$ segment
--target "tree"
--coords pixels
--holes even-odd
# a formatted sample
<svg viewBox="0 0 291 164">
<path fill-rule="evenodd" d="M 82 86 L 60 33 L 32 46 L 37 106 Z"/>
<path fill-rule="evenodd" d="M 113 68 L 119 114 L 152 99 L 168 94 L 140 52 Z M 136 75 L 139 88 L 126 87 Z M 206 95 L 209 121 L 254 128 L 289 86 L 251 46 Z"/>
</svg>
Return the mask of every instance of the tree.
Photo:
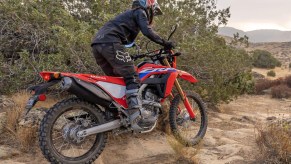
<svg viewBox="0 0 291 164">
<path fill-rule="evenodd" d="M 0 80 L 4 86 L 2 92 L 12 92 L 18 89 L 25 88 L 32 83 L 36 83 L 35 74 L 40 71 L 46 70 L 78 72 L 97 73 L 101 73 L 93 59 L 91 53 L 90 43 L 97 30 L 107 21 L 126 9 L 130 8 L 132 0 L 113 0 L 84 1 L 68 0 L 44 1 L 29 0 L 31 1 L 14 0 L 14 1 L 6 0 L 0 3 L 0 29 L 2 29 L 1 42 L 0 51 L 4 56 L 2 60 L 0 73 L 3 77 Z M 230 16 L 229 8 L 222 10 L 216 10 L 216 0 L 182 0 L 178 1 L 168 0 L 158 0 L 165 14 L 155 19 L 154 27 L 159 34 L 165 38 L 169 33 L 170 27 L 175 24 L 179 24 L 179 29 L 172 39 L 178 43 L 177 50 L 184 54 L 179 59 L 178 67 L 195 74 L 200 81 L 196 91 L 203 95 L 206 100 L 215 104 L 221 101 L 228 101 L 234 96 L 242 93 L 251 88 L 251 78 L 250 74 L 251 66 L 251 61 L 246 52 L 227 45 L 224 39 L 216 35 L 218 27 L 218 25 L 225 25 Z M 136 42 L 141 45 L 142 50 L 145 51 L 145 44 L 148 40 L 141 35 L 137 38 Z M 152 45 L 153 50 L 158 45 Z M 13 86 L 7 87 L 12 82 Z M 188 86 L 192 90 L 193 86 Z"/>
</svg>

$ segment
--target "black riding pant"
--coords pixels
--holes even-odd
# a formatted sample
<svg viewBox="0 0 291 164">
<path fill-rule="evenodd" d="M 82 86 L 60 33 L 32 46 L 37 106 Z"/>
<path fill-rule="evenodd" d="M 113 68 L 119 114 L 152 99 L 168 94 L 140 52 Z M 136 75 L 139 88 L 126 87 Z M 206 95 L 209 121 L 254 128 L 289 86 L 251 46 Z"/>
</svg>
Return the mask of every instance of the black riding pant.
<svg viewBox="0 0 291 164">
<path fill-rule="evenodd" d="M 92 47 L 92 51 L 97 63 L 102 69 L 104 73 L 108 76 L 112 76 L 123 77 L 125 81 L 127 90 L 134 89 L 138 89 L 139 85 L 138 76 L 135 70 L 134 64 L 128 52 L 126 52 L 124 46 L 119 43 L 102 43 L 98 44 L 93 44 Z"/>
</svg>

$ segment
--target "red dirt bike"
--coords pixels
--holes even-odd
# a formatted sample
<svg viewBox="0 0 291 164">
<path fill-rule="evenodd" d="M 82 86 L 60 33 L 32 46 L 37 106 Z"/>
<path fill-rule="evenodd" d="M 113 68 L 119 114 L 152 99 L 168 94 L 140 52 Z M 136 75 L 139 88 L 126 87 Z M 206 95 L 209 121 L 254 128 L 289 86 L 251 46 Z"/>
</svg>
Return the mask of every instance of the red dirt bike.
<svg viewBox="0 0 291 164">
<path fill-rule="evenodd" d="M 82 74 L 51 72 L 41 72 L 40 75 L 47 82 L 30 88 L 34 94 L 29 100 L 26 107 L 26 115 L 38 101 L 45 101 L 46 98 L 45 93 L 48 88 L 60 82 L 62 89 L 67 91 L 75 97 L 60 101 L 48 110 L 40 124 L 39 135 L 39 139 L 40 147 L 47 160 L 53 163 L 69 163 L 74 164 L 87 163 L 91 163 L 98 158 L 105 146 L 108 132 L 115 134 L 120 134 L 128 132 L 137 132 L 131 127 L 126 109 L 128 108 L 126 101 L 125 91 L 126 87 L 123 78 L 118 77 L 100 76 L 89 74 Z M 156 126 L 160 115 L 164 112 L 161 104 L 166 98 L 170 98 L 170 108 L 165 110 L 169 110 L 169 121 L 171 130 L 178 141 L 187 146 L 194 146 L 204 137 L 207 127 L 207 117 L 206 108 L 199 95 L 191 91 L 185 92 L 182 89 L 177 78 L 180 78 L 191 83 L 197 83 L 196 78 L 184 71 L 176 69 L 176 58 L 182 53 L 175 53 L 171 50 L 159 50 L 133 56 L 132 59 L 148 58 L 152 61 L 142 62 L 137 65 L 137 69 L 141 82 L 139 93 L 143 101 L 143 111 L 141 111 L 141 120 L 137 123 L 143 130 L 137 133 L 147 133 L 152 131 Z M 172 91 L 175 85 L 178 94 L 174 95 Z M 176 28 L 171 33 L 170 38 L 176 30 Z"/>
</svg>

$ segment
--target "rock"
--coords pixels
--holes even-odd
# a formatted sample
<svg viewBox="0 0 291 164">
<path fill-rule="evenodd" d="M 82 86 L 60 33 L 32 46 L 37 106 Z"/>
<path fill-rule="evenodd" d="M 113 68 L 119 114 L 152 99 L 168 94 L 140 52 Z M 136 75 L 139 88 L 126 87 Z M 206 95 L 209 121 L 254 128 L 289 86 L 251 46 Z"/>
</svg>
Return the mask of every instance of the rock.
<svg viewBox="0 0 291 164">
<path fill-rule="evenodd" d="M 289 118 L 287 119 L 282 120 L 287 124 L 291 125 L 291 118 Z"/>
<path fill-rule="evenodd" d="M 278 119 L 274 116 L 271 117 L 267 117 L 266 120 L 271 121 Z"/>
<path fill-rule="evenodd" d="M 38 126 L 39 124 L 46 112 L 47 108 L 40 108 L 36 109 L 32 109 L 29 113 L 28 115 L 22 117 L 24 118 L 20 119 L 19 125 L 23 127 L 29 127 Z"/>
<path fill-rule="evenodd" d="M 2 160 L 7 159 L 20 154 L 20 152 L 18 150 L 10 148 L 4 146 L 0 146 L 0 160 Z"/>
<path fill-rule="evenodd" d="M 15 105 L 14 101 L 10 98 L 8 96 L 0 95 L 0 112 L 2 112 L 6 109 L 4 108 L 8 108 Z"/>
<path fill-rule="evenodd" d="M 261 74 L 256 72 L 252 72 L 252 77 L 253 75 L 254 79 L 258 80 L 259 79 L 264 79 L 265 77 L 265 76 Z"/>
<path fill-rule="evenodd" d="M 234 121 L 245 123 L 255 123 L 254 119 L 248 116 L 243 116 L 239 118 L 235 117 L 233 117 L 229 120 Z"/>
</svg>

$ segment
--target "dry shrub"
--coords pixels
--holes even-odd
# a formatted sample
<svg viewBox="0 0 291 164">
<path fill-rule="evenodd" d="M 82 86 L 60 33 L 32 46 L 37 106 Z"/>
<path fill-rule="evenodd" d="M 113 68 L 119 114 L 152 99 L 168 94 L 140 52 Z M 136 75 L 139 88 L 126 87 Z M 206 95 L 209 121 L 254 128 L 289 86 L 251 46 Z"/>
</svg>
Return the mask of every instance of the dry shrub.
<svg viewBox="0 0 291 164">
<path fill-rule="evenodd" d="M 291 88 L 291 74 L 289 77 L 288 75 L 285 79 L 286 83 L 289 88 Z"/>
<path fill-rule="evenodd" d="M 167 134 L 171 134 L 171 131 L 169 123 L 169 114 L 170 102 L 166 101 L 168 102 L 165 102 L 162 106 L 163 110 L 164 109 L 162 114 L 163 115 L 159 116 L 157 127 L 157 129 Z"/>
<path fill-rule="evenodd" d="M 201 142 L 197 145 L 194 147 L 186 147 L 178 141 L 177 141 L 175 137 L 171 135 L 167 135 L 167 140 L 172 149 L 175 151 L 176 155 L 177 164 L 178 163 L 192 163 L 190 164 L 200 163 L 197 158 L 196 156 L 197 156 L 199 152 L 203 145 L 203 142 Z"/>
<path fill-rule="evenodd" d="M 260 79 L 256 82 L 255 87 L 255 93 L 257 94 L 261 94 L 262 92 L 263 91 L 272 87 L 278 86 L 286 83 L 286 80 L 283 78 L 279 78 L 274 80 L 264 79 Z"/>
<path fill-rule="evenodd" d="M 291 88 L 290 88 L 286 85 L 283 84 L 279 85 L 274 87 L 273 86 L 271 90 L 272 98 L 289 98 L 291 95 Z"/>
<path fill-rule="evenodd" d="M 261 158 L 264 162 L 262 163 L 278 163 L 276 164 L 283 163 L 291 163 L 291 140 L 290 142 L 291 134 L 291 125 L 286 123 L 287 122 L 281 122 L 277 123 L 274 123 L 265 128 L 261 127 L 257 128 L 258 132 L 258 135 L 256 141 L 261 151 Z"/>
<path fill-rule="evenodd" d="M 33 150 L 33 149 L 36 144 L 37 139 L 37 135 L 38 127 L 36 126 L 32 126 L 34 127 L 20 127 L 17 131 L 17 140 L 19 143 L 21 147 L 21 150 L 25 152 L 29 152 Z"/>
<path fill-rule="evenodd" d="M 6 110 L 6 121 L 4 125 L 5 129 L 5 134 L 1 135 L 0 143 L 5 144 L 16 147 L 20 149 L 25 152 L 33 150 L 34 146 L 35 146 L 36 140 L 37 135 L 38 125 L 30 126 L 20 126 L 19 123 L 20 121 L 23 117 L 23 113 L 25 109 L 26 104 L 30 96 L 27 92 L 20 92 L 16 94 L 15 94 L 11 97 L 14 103 L 14 104 L 11 108 Z M 53 100 L 49 100 L 49 101 L 38 103 L 35 107 L 45 106 L 46 107 L 52 106 L 52 104 L 56 102 Z"/>
<path fill-rule="evenodd" d="M 1 142 L 12 146 L 16 146 L 19 144 L 17 134 L 18 126 L 18 122 L 23 112 L 23 110 L 25 107 L 25 101 L 27 101 L 29 97 L 25 92 L 21 92 L 16 94 L 11 97 L 14 103 L 15 104 L 8 109 L 6 109 L 6 121 L 4 125 L 5 131 L 7 135 L 6 137 L 1 137 Z"/>
<path fill-rule="evenodd" d="M 260 79 L 256 82 L 255 87 L 255 93 L 257 94 L 261 94 L 262 92 L 263 91 L 272 87 L 272 81 L 267 79 Z"/>
<path fill-rule="evenodd" d="M 280 85 L 285 84 L 285 79 L 281 77 L 277 79 L 271 81 L 271 86 L 274 87 L 272 86 L 276 86 Z"/>
</svg>

